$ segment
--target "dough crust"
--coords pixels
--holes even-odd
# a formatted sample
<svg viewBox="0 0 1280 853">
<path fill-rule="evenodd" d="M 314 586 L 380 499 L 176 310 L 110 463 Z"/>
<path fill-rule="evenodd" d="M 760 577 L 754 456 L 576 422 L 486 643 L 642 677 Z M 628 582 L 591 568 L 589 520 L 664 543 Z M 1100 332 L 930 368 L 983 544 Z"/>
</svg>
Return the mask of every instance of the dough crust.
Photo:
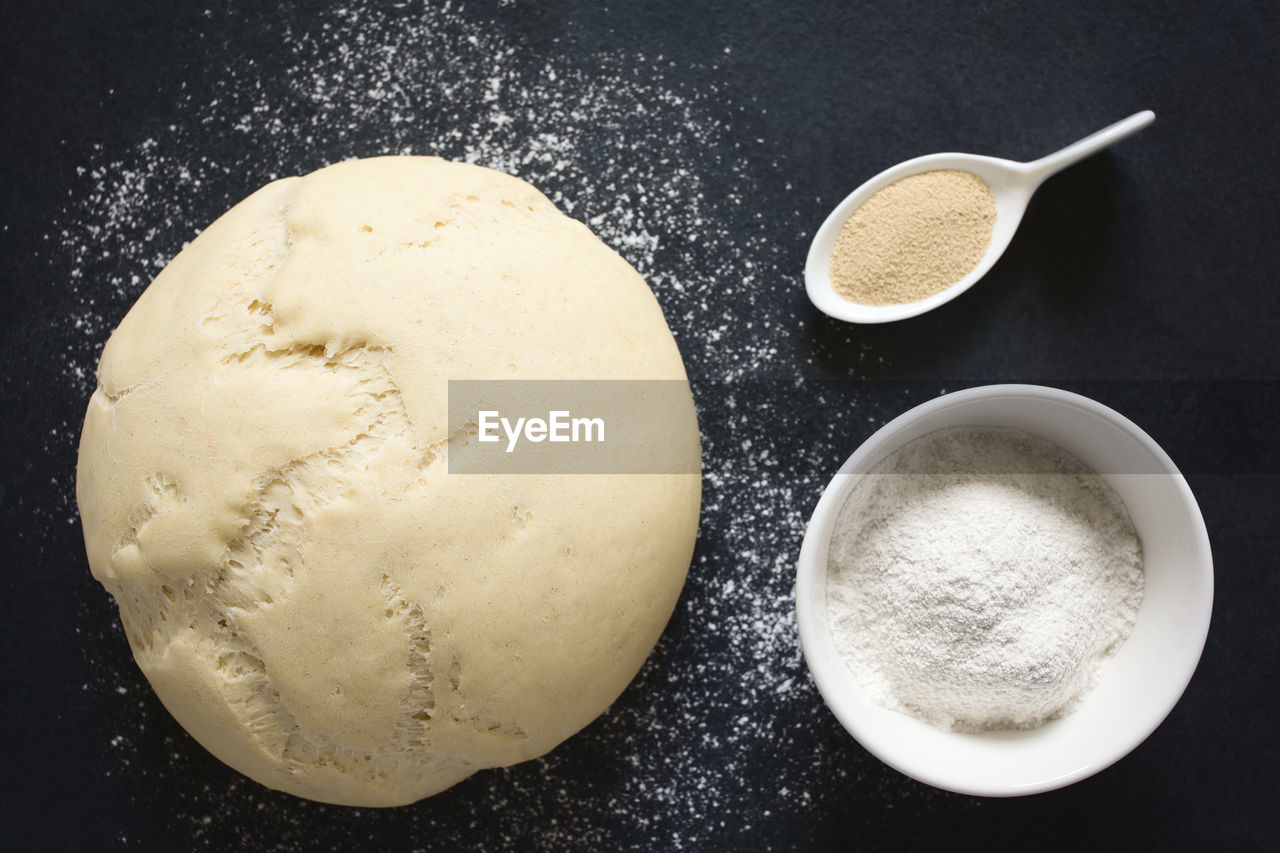
<svg viewBox="0 0 1280 853">
<path fill-rule="evenodd" d="M 81 438 L 77 490 L 91 570 L 116 599 L 134 656 L 166 707 L 198 741 L 226 763 L 267 786 L 315 800 L 363 806 L 401 805 L 437 793 L 483 767 L 507 765 L 543 754 L 603 712 L 637 672 L 671 614 L 691 558 L 700 502 L 698 432 L 692 404 L 670 414 L 688 474 L 463 476 L 447 474 L 447 379 L 686 379 L 680 356 L 654 297 L 635 269 L 527 183 L 492 170 L 423 157 L 388 157 L 346 162 L 264 187 L 215 222 L 165 267 L 106 344 Z"/>
</svg>

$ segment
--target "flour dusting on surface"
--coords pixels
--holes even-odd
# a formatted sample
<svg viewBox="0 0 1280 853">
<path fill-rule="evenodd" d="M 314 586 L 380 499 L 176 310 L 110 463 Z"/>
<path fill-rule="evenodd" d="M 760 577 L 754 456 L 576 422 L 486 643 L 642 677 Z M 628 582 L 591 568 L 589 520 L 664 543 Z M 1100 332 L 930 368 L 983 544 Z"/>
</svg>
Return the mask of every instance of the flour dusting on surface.
<svg viewBox="0 0 1280 853">
<path fill-rule="evenodd" d="M 273 56 L 247 64 L 228 46 L 210 97 L 186 94 L 167 113 L 186 116 L 181 123 L 142 128 L 135 140 L 109 139 L 93 146 L 42 249 L 74 294 L 74 311 L 47 321 L 71 344 L 61 355 L 68 393 L 87 400 L 94 386 L 93 366 L 109 332 L 153 276 L 213 218 L 270 179 L 304 173 L 345 158 L 392 153 L 430 154 L 500 168 L 532 183 L 636 265 L 656 292 L 693 379 L 703 433 L 706 476 L 700 540 L 685 592 L 664 638 L 636 681 L 606 715 L 543 759 L 478 775 L 417 806 L 391 811 L 342 810 L 269 792 L 221 768 L 170 721 L 126 658 L 120 632 L 82 641 L 89 655 L 118 654 L 84 690 L 107 694 L 121 729 L 106 744 L 122 771 L 148 778 L 184 807 L 192 845 L 222 850 L 235 841 L 241 815 L 268 810 L 279 825 L 276 850 L 302 849 L 323 823 L 332 844 L 349 847 L 404 833 L 455 849 L 698 849 L 714 839 L 755 839 L 784 815 L 794 822 L 835 790 L 883 788 L 887 774 L 854 748 L 823 706 L 803 666 L 793 619 L 794 562 L 808 515 L 832 471 L 879 416 L 809 384 L 775 380 L 804 372 L 804 324 L 779 324 L 778 300 L 803 301 L 798 260 L 812 224 L 795 211 L 752 207 L 758 176 L 772 167 L 739 140 L 757 108 L 723 86 L 716 66 L 678 69 L 670 58 L 633 52 L 590 53 L 588 62 L 561 47 L 560 37 L 534 45 L 480 19 L 470 5 L 382 4 L 358 0 L 307 20 L 280 20 Z M 787 438 L 811 421 L 807 402 L 835 411 L 822 446 L 800 445 Z M 51 451 L 73 458 L 78 422 L 52 425 Z M 81 615 L 85 624 L 103 624 L 104 604 Z M 759 791 L 759 767 L 769 766 L 771 791 Z M 71 497 L 61 511 L 74 522 Z"/>
<path fill-rule="evenodd" d="M 693 376 L 728 379 L 767 374 L 780 367 L 779 348 L 791 331 L 772 322 L 761 298 L 773 275 L 796 281 L 796 272 L 776 265 L 787 243 L 751 204 L 755 167 L 741 154 L 734 120 L 746 107 L 727 108 L 715 68 L 703 69 L 708 86 L 698 91 L 663 79 L 675 64 L 662 56 L 611 53 L 594 55 L 591 68 L 573 64 L 476 23 L 451 3 L 407 16 L 368 2 L 330 11 L 301 31 L 297 22 L 283 25 L 284 63 L 277 73 L 228 64 L 212 99 L 199 101 L 187 94 L 176 108 L 189 120 L 157 129 L 122 151 L 98 142 L 70 192 L 60 227 L 47 235 L 52 254 L 65 261 L 80 304 L 68 321 L 97 346 L 149 280 L 213 218 L 269 180 L 310 171 L 341 159 L 388 154 L 434 155 L 489 166 L 525 179 L 547 194 L 560 209 L 585 223 L 640 270 L 657 293 Z M 67 365 L 81 389 L 91 390 L 90 360 L 77 350 Z M 707 188 L 707 176 L 728 177 L 736 191 L 716 196 Z M 729 334 L 734 326 L 760 330 L 750 337 Z M 781 216 L 803 234 L 798 214 Z M 236 151 L 235 158 L 216 157 L 210 151 Z"/>
</svg>

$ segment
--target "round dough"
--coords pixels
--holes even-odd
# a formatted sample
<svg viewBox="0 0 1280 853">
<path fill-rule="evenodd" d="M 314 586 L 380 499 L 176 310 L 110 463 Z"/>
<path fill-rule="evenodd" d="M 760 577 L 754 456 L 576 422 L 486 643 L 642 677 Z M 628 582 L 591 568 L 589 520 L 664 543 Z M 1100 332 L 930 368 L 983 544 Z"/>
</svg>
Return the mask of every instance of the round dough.
<svg viewBox="0 0 1280 853">
<path fill-rule="evenodd" d="M 669 618 L 690 562 L 700 502 L 698 433 L 692 403 L 669 414 L 689 474 L 448 475 L 447 379 L 685 379 L 681 358 L 651 291 L 627 263 L 525 182 L 485 168 L 415 156 L 353 161 L 271 183 L 216 221 L 162 271 L 121 323 L 104 350 L 81 441 L 77 490 L 91 570 L 116 599 L 134 656 L 164 704 L 190 733 L 221 760 L 267 786 L 319 801 L 366 806 L 400 805 L 437 793 L 481 768 L 506 765 L 541 755 L 600 715 L 634 676 Z"/>
</svg>

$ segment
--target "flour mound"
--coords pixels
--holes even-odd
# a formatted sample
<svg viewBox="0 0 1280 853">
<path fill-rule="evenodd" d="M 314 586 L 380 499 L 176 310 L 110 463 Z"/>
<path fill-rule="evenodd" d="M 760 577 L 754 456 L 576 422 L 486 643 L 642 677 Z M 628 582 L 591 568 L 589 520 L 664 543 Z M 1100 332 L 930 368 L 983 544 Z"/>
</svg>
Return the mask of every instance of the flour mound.
<svg viewBox="0 0 1280 853">
<path fill-rule="evenodd" d="M 1049 442 L 1013 429 L 954 428 L 933 433 L 899 449 L 859 482 L 839 514 L 831 544 L 828 583 L 829 622 L 838 649 L 874 702 L 913 714 L 941 728 L 962 731 L 1036 727 L 1071 711 L 1098 681 L 1108 661 L 1130 633 L 1143 592 L 1141 546 L 1121 500 L 1101 477 Z"/>
</svg>

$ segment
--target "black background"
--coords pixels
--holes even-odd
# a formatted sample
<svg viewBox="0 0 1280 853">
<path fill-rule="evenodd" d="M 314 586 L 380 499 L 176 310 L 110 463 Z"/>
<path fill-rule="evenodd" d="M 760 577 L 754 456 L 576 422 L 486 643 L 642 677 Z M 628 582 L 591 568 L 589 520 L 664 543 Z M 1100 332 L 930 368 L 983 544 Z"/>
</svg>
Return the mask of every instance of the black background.
<svg viewBox="0 0 1280 853">
<path fill-rule="evenodd" d="M 668 154 L 698 173 L 712 219 L 705 234 L 662 218 L 665 207 L 637 195 L 637 213 L 663 241 L 647 269 L 696 382 L 708 477 L 700 544 L 683 600 L 653 659 L 611 712 L 542 761 L 478 775 L 430 801 L 390 811 L 349 810 L 298 801 L 247 782 L 206 754 L 162 710 L 131 662 L 110 601 L 89 575 L 72 497 L 76 439 L 99 347 L 154 270 L 89 227 L 120 225 L 94 206 L 83 167 L 126 168 L 149 137 L 175 142 L 167 163 L 211 154 L 235 167 L 132 211 L 127 228 L 160 230 L 154 244 L 170 256 L 199 228 L 274 174 L 300 173 L 347 156 L 399 150 L 462 156 L 467 127 L 443 144 L 428 91 L 408 93 L 423 124 L 389 131 L 375 120 L 288 141 L 230 133 L 209 103 L 248 81 L 260 81 L 284 127 L 322 127 L 314 103 L 274 84 L 288 75 L 281 44 L 304 36 L 314 58 L 337 49 L 321 24 L 334 18 L 322 4 L 7 1 L 3 13 L 2 231 L 2 457 L 4 798 L 0 837 L 22 849 L 596 848 L 797 849 L 968 845 L 1182 849 L 1273 847 L 1278 842 L 1274 681 L 1280 647 L 1276 431 L 1280 306 L 1276 94 L 1280 37 L 1275 4 L 1082 3 L 687 3 L 465 4 L 440 20 L 460 30 L 399 49 L 428 51 L 462 81 L 485 72 L 461 31 L 476 26 L 516 46 L 512 67 L 550 61 L 582 72 L 558 85 L 584 86 L 594 66 L 628 64 L 638 87 L 653 74 L 692 97 L 723 154 L 672 141 Z M 807 515 L 833 470 L 873 429 L 920 400 L 967 384 L 1036 381 L 1081 390 L 1132 417 L 1173 455 L 1199 498 L 1214 548 L 1217 586 L 1212 627 L 1200 668 L 1181 702 L 1156 733 L 1119 764 L 1066 790 L 1018 800 L 983 800 L 936 791 L 897 774 L 860 749 L 825 710 L 802 667 L 790 618 L 792 569 Z M 881 328 L 847 326 L 820 316 L 805 299 L 800 275 L 809 236 L 842 195 L 880 169 L 917 154 L 957 149 L 1030 160 L 1144 107 L 1158 114 L 1153 128 L 1049 181 L 1036 197 L 1008 254 L 975 290 L 927 316 Z M 539 183 L 558 198 L 585 198 L 579 218 L 612 209 L 590 163 L 659 156 L 677 129 L 661 110 L 584 130 L 580 172 Z M 429 14 L 410 2 L 379 13 L 380 33 Z M 737 455 L 744 440 L 772 449 L 772 464 L 749 464 Z M 67 321 L 91 303 L 100 322 L 86 333 Z M 511 126 L 512 147 L 539 130 L 535 115 Z M 752 261 L 750 286 L 727 281 L 723 260 L 739 272 Z M 791 687 L 751 684 L 756 664 Z M 466 111 L 466 86 L 449 109 Z M 751 639 L 763 617 L 769 640 Z"/>
</svg>

